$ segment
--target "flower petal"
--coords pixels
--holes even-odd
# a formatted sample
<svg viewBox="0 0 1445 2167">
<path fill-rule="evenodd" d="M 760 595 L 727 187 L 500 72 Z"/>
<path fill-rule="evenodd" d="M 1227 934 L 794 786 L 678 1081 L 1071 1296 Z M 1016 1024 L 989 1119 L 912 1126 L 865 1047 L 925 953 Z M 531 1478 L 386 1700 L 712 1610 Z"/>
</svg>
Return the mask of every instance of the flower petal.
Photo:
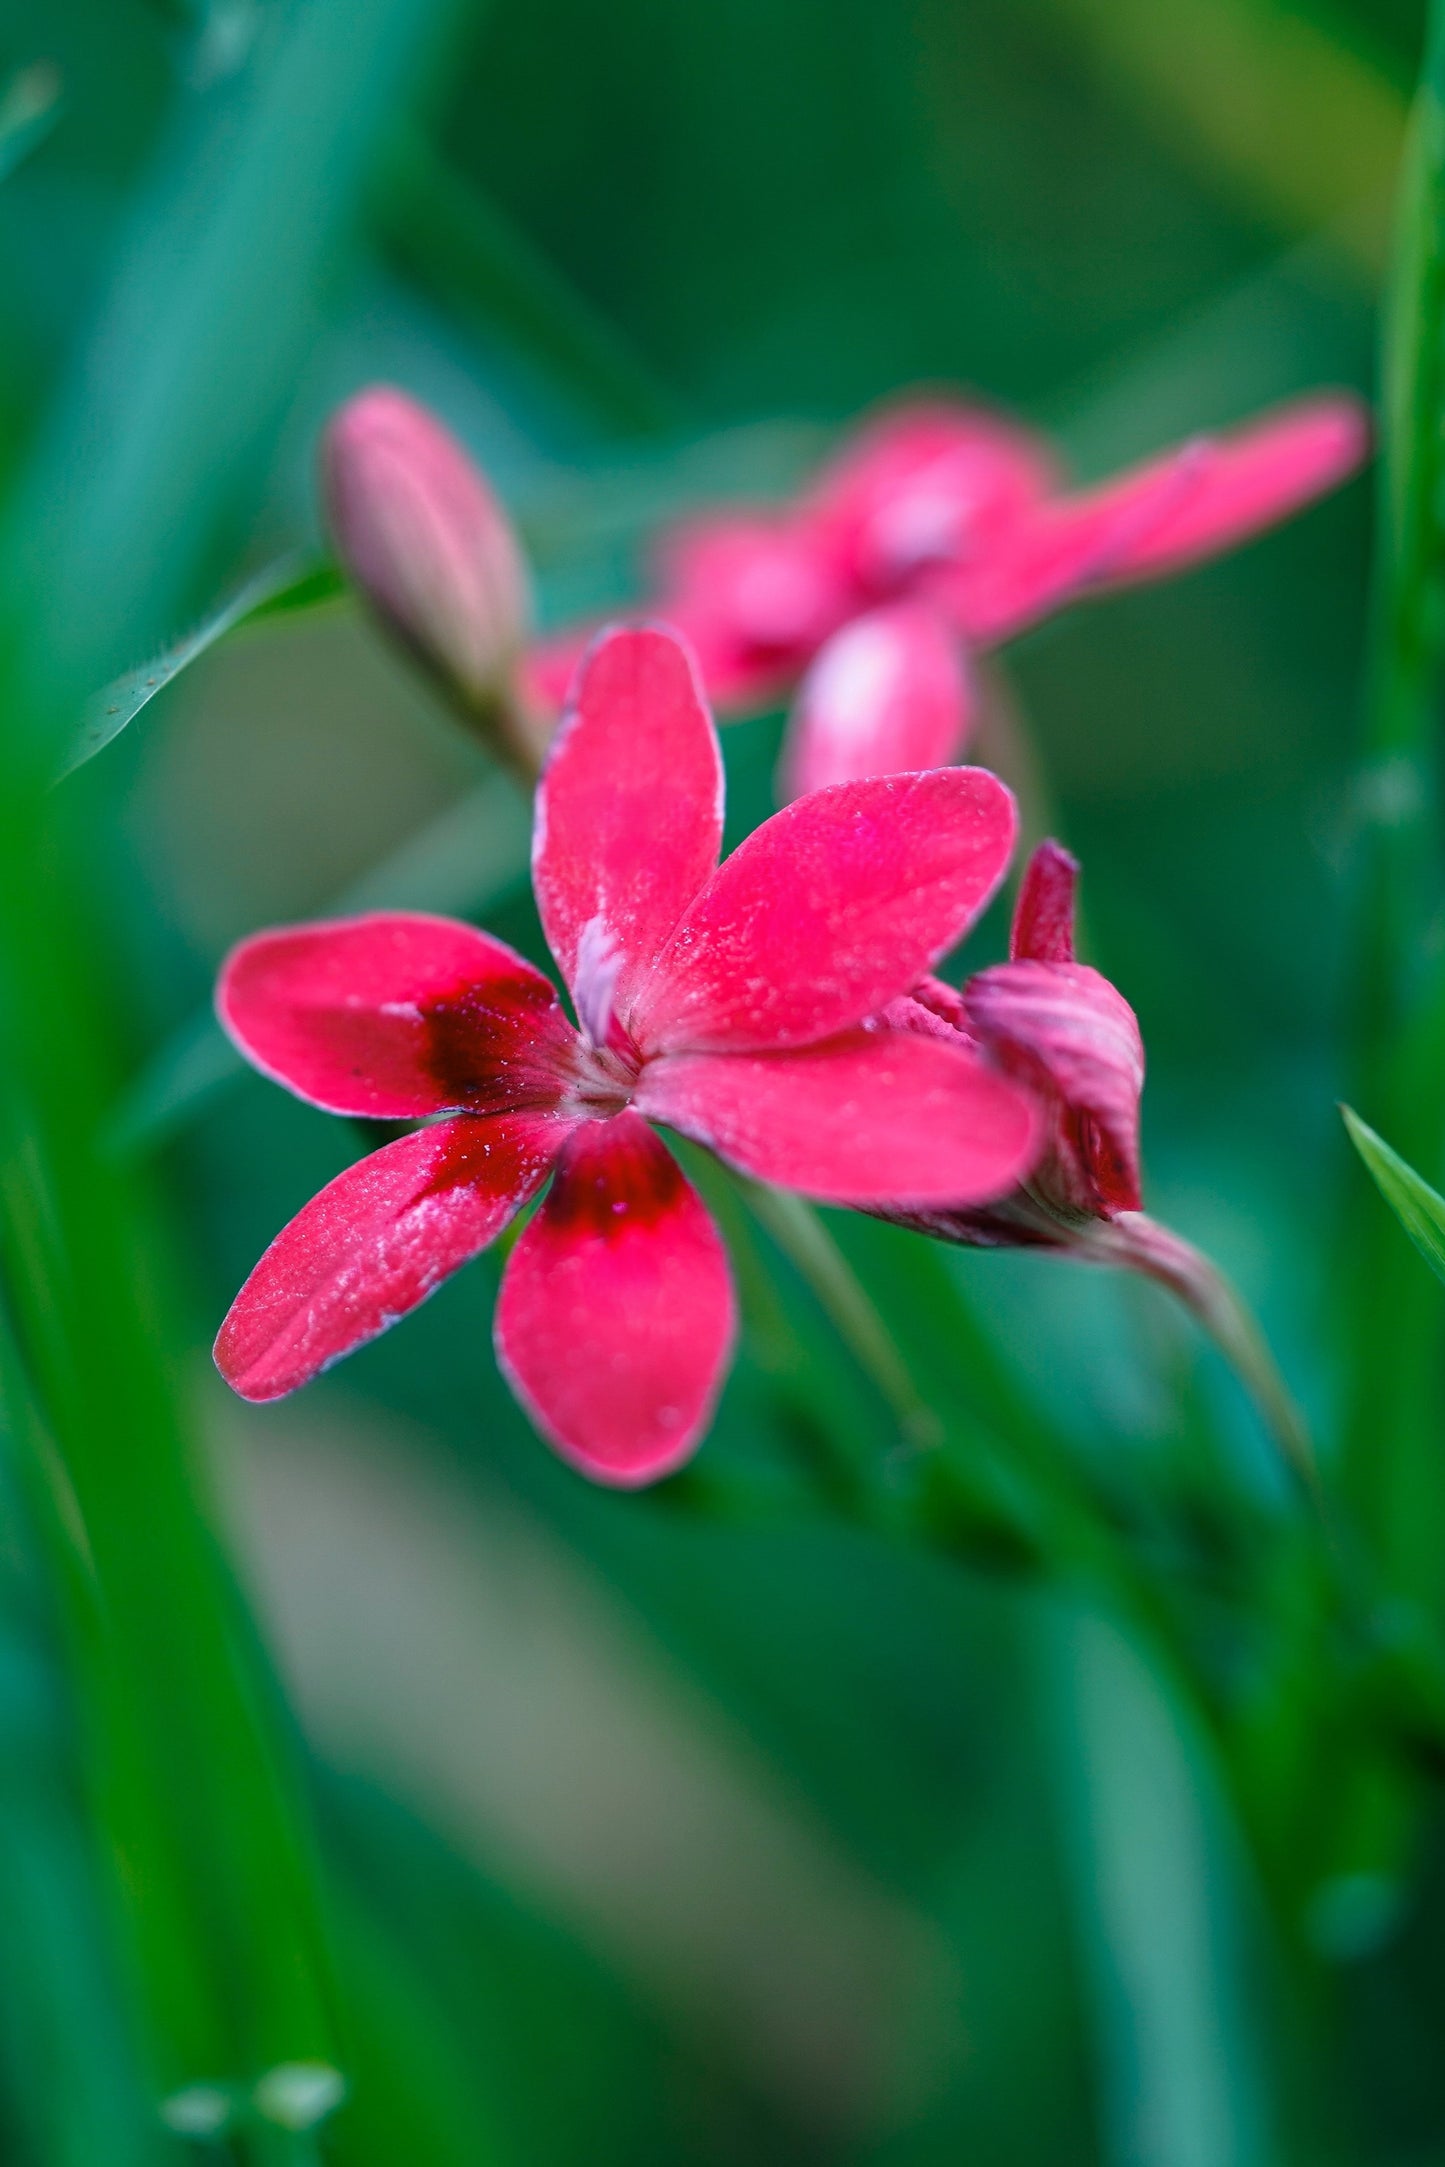
<svg viewBox="0 0 1445 2167">
<path fill-rule="evenodd" d="M 1080 964 L 1019 960 L 989 968 L 970 980 L 963 991 L 970 1024 L 978 1038 L 1011 1073 L 1048 1092 L 1058 1103 L 1048 1181 L 1066 1209 L 1085 1212 L 1140 1208 L 1139 1105 L 1144 1079 L 1144 1049 L 1135 1013 L 1114 986 L 1096 970 Z"/>
<path fill-rule="evenodd" d="M 1020 884 L 1011 931 L 1010 952 L 1012 959 L 1046 962 L 1073 962 L 1074 954 L 1075 893 L 1079 871 L 1078 860 L 1050 838 L 1039 844 L 1031 855 Z"/>
<path fill-rule="evenodd" d="M 899 604 L 862 615 L 833 635 L 821 648 L 802 683 L 784 755 L 784 795 L 790 799 L 838 782 L 947 765 L 959 757 L 972 715 L 973 690 L 958 640 L 935 612 L 919 604 Z"/>
<path fill-rule="evenodd" d="M 554 741 L 537 794 L 533 854 L 534 885 L 544 930 L 563 975 L 576 993 L 581 961 L 593 971 L 600 956 L 609 957 L 609 995 L 621 1016 L 633 991 L 716 866 L 722 830 L 723 770 L 716 736 L 686 647 L 664 628 L 648 626 L 607 631 L 591 647 L 573 683 L 571 703 Z"/>
<path fill-rule="evenodd" d="M 898 592 L 930 564 L 990 553 L 1021 519 L 1057 486 L 1054 464 L 1041 439 L 982 406 L 959 401 L 927 400 L 902 403 L 864 422 L 824 470 L 806 502 L 803 516 L 812 532 L 842 560 L 865 591 L 881 596 Z"/>
<path fill-rule="evenodd" d="M 1096 489 L 1057 499 L 1020 526 L 1014 540 L 984 562 L 942 570 L 929 590 L 964 632 L 980 639 L 1002 639 L 1086 593 L 1162 577 L 1236 546 L 1333 488 L 1359 465 L 1368 447 L 1368 428 L 1359 403 L 1342 395 L 1296 402 L 1231 433 L 1184 443 Z"/>
<path fill-rule="evenodd" d="M 630 1488 L 655 1480 L 687 1460 L 708 1426 L 735 1334 L 735 1304 L 726 1252 L 711 1218 L 669 1152 L 634 1112 L 577 1129 L 562 1154 L 553 1188 L 519 1239 L 507 1265 L 497 1308 L 495 1334 L 499 1362 L 534 1423 L 563 1457 L 597 1481 Z"/>
<path fill-rule="evenodd" d="M 1337 485 L 1359 466 L 1369 450 L 1369 429 L 1364 409 L 1353 397 L 1324 395 L 1290 403 L 1200 446 L 1196 478 L 1175 504 L 1123 546 L 1100 577 L 1109 584 L 1164 576 L 1233 547 L 1292 514 Z M 1104 492 L 1125 505 L 1133 492 L 1143 492 L 1163 461 L 1147 465 Z"/>
<path fill-rule="evenodd" d="M 1012 794 L 982 769 L 949 768 L 842 784 L 798 800 L 751 834 L 720 868 L 681 923 L 636 1003 L 630 1025 L 644 1052 L 762 1050 L 817 1041 L 857 1023 L 909 988 L 967 930 L 994 892 L 1007 866 L 1017 824 Z"/>
<path fill-rule="evenodd" d="M 828 1201 L 856 1206 L 964 1204 L 1001 1197 L 1027 1173 L 1037 1153 L 1042 1126 L 1032 1098 L 960 1047 L 912 1031 L 871 1028 L 794 1052 L 757 1055 L 676 1055 L 646 1065 L 636 1099 L 637 1108 L 695 1138 L 750 1175 Z"/>
<path fill-rule="evenodd" d="M 379 913 L 264 932 L 238 944 L 224 965 L 216 995 L 218 1018 L 251 1064 L 304 1099 L 335 1113 L 390 1119 L 414 1118 L 459 1107 L 481 1112 L 555 1103 L 576 1041 L 549 980 L 503 943 L 461 922 L 415 913 Z"/>
<path fill-rule="evenodd" d="M 442 1280 L 483 1249 L 542 1182 L 571 1125 L 541 1114 L 484 1118 L 462 1117 L 417 1131 L 363 1158 L 332 1181 L 283 1230 L 263 1255 L 233 1303 L 215 1344 L 215 1362 L 228 1383 L 244 1398 L 262 1402 L 294 1390 L 414 1309 Z"/>
<path fill-rule="evenodd" d="M 678 615 L 726 628 L 734 645 L 778 666 L 799 666 L 857 603 L 852 589 L 811 535 L 787 512 L 705 518 L 681 523 L 663 534 L 656 552 L 661 615 L 672 623 Z"/>
</svg>

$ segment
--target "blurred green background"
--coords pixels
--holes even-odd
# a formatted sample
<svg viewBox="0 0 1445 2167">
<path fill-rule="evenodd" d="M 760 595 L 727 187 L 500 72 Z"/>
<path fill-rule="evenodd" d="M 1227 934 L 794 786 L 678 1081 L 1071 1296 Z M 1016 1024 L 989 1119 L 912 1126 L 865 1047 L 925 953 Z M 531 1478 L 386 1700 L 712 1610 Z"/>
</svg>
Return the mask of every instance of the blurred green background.
<svg viewBox="0 0 1445 2167">
<path fill-rule="evenodd" d="M 246 1076 L 177 1111 L 156 1057 L 195 1016 L 232 938 L 349 895 L 467 910 L 535 953 L 523 810 L 344 600 L 246 630 L 214 649 L 71 786 L 96 982 L 121 1048 L 112 1147 L 156 1183 L 177 1320 L 171 1371 L 212 1459 L 220 1516 L 292 1708 L 344 1994 L 349 2101 L 321 2142 L 336 2161 L 614 2167 L 781 2162 L 1162 2167 L 1445 2162 L 1445 1854 L 1428 1804 L 1394 1846 L 1318 1840 L 1333 1777 L 1296 1791 L 1288 1927 L 1196 1731 L 1127 1634 L 1075 1586 L 919 1551 L 861 1523 L 854 1476 L 751 1520 L 710 1510 L 709 1476 L 881 1463 L 893 1447 L 890 1409 L 765 1237 L 742 1227 L 746 1343 L 693 1487 L 624 1499 L 591 1492 L 540 1448 L 493 1371 L 490 1259 L 296 1402 L 257 1412 L 228 1399 L 205 1352 L 230 1296 L 272 1233 L 358 1146 L 354 1134 Z M 69 704 L 188 627 L 257 564 L 316 537 L 313 442 L 333 403 L 379 377 L 430 400 L 486 463 L 529 539 L 548 621 L 634 593 L 638 542 L 661 514 L 719 493 L 784 490 L 858 407 L 914 382 L 972 385 L 1053 430 L 1084 476 L 1318 382 L 1371 388 L 1385 233 L 1422 21 L 1414 0 L 611 0 L 11 0 L 0 8 L 0 72 L 46 109 L 0 184 L 0 438 L 9 572 Z M 1326 1424 L 1338 1392 L 1345 906 L 1362 801 L 1357 759 L 1371 496 L 1360 483 L 1224 564 L 1053 625 L 1010 656 L 1067 843 L 1082 857 L 1092 953 L 1139 1009 L 1151 1058 L 1145 1134 L 1153 1209 L 1221 1256 L 1257 1303 L 1308 1412 Z M 1269 1515 L 1278 1487 L 1238 1392 L 1155 1294 L 1045 1259 L 927 1253 L 885 1229 L 841 1229 L 878 1300 L 921 1313 L 959 1287 L 986 1328 L 969 1343 L 937 1312 L 924 1390 L 1060 1425 L 1081 1468 L 1129 1508 L 1160 1574 L 1194 1573 L 1211 1664 L 1241 1660 L 1209 1581 L 1214 1470 Z M 62 1648 L 27 1509 L 12 1494 L 0 1579 L 0 2156 L 18 2165 L 183 2158 L 156 2126 L 92 1837 Z M 778 717 L 728 733 L 734 825 L 767 809 Z"/>
</svg>

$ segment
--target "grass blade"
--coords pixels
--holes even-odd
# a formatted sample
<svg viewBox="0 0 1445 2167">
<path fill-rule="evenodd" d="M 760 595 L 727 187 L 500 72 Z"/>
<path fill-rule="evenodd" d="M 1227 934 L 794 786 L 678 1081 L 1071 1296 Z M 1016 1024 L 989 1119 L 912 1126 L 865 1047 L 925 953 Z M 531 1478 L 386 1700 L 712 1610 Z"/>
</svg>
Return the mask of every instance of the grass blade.
<svg viewBox="0 0 1445 2167">
<path fill-rule="evenodd" d="M 1347 1106 L 1342 1113 L 1348 1132 L 1379 1189 L 1418 1251 L 1439 1279 L 1445 1280 L 1445 1199 Z"/>
<path fill-rule="evenodd" d="M 57 783 L 77 771 L 113 742 L 148 704 L 186 669 L 233 630 L 266 616 L 311 607 L 345 591 L 339 573 L 291 555 L 259 572 L 188 635 L 169 646 L 151 661 L 123 674 L 104 689 L 92 703 L 56 775 Z"/>
</svg>

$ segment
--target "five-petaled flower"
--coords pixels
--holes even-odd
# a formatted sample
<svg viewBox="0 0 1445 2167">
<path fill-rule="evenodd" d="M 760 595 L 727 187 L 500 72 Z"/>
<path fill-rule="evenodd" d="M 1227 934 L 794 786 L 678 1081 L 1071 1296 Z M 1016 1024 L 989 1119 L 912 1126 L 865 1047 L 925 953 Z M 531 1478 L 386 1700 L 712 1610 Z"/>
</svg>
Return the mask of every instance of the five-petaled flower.
<svg viewBox="0 0 1445 2167">
<path fill-rule="evenodd" d="M 532 866 L 542 926 L 577 1010 L 574 1028 L 547 978 L 503 943 L 463 923 L 391 913 L 257 934 L 232 952 L 218 986 L 219 1015 L 254 1065 L 307 1100 L 338 1114 L 425 1123 L 342 1173 L 277 1237 L 237 1297 L 216 1343 L 220 1370 L 244 1397 L 264 1400 L 290 1391 L 409 1311 L 553 1180 L 506 1262 L 495 1319 L 499 1362 L 536 1425 L 565 1457 L 603 1482 L 641 1484 L 679 1465 L 707 1427 L 735 1329 L 726 1253 L 705 1207 L 649 1123 L 667 1124 L 751 1176 L 842 1205 L 928 1212 L 988 1203 L 1013 1191 L 1037 1156 L 1041 1121 L 1033 1093 L 981 1060 L 974 1047 L 896 1027 L 880 1015 L 957 943 L 999 884 L 1011 853 L 1016 815 L 1007 789 L 985 772 L 956 767 L 846 784 L 795 801 L 719 863 L 724 781 L 717 739 L 686 649 L 664 629 L 606 633 L 584 661 L 538 791 Z"/>
<path fill-rule="evenodd" d="M 1168 576 L 1240 543 L 1331 489 L 1360 463 L 1368 442 L 1363 410 L 1351 396 L 1324 393 L 1285 405 L 1230 433 L 1188 441 L 1095 488 L 1071 491 L 1041 438 L 977 405 L 944 399 L 905 402 L 864 423 L 792 505 L 696 518 L 663 534 L 657 548 L 651 612 L 679 628 L 694 646 L 710 695 L 722 710 L 752 709 L 783 696 L 814 663 L 795 721 L 784 773 L 795 791 L 898 767 L 935 767 L 959 756 L 974 711 L 970 681 L 956 665 L 951 683 L 937 657 L 942 628 L 966 648 L 990 648 L 1085 594 Z M 533 698 L 556 711 L 587 634 L 572 631 L 534 645 L 523 668 Z"/>
</svg>

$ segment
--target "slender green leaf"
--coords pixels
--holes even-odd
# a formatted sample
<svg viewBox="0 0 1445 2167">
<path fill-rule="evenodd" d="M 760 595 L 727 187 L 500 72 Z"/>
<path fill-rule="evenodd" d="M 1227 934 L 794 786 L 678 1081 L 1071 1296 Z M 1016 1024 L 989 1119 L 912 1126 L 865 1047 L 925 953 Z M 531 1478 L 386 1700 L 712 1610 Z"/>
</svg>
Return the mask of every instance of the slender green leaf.
<svg viewBox="0 0 1445 2167">
<path fill-rule="evenodd" d="M 1417 1249 L 1439 1278 L 1445 1281 L 1445 1199 L 1348 1107 L 1341 1109 L 1346 1127 L 1369 1172 Z"/>
<path fill-rule="evenodd" d="M 59 771 L 57 780 L 64 780 L 106 748 L 162 690 L 232 630 L 268 616 L 296 611 L 331 599 L 345 590 L 340 574 L 332 568 L 288 556 L 261 571 L 193 631 L 146 664 L 124 674 L 104 689 L 91 705 Z"/>
</svg>

